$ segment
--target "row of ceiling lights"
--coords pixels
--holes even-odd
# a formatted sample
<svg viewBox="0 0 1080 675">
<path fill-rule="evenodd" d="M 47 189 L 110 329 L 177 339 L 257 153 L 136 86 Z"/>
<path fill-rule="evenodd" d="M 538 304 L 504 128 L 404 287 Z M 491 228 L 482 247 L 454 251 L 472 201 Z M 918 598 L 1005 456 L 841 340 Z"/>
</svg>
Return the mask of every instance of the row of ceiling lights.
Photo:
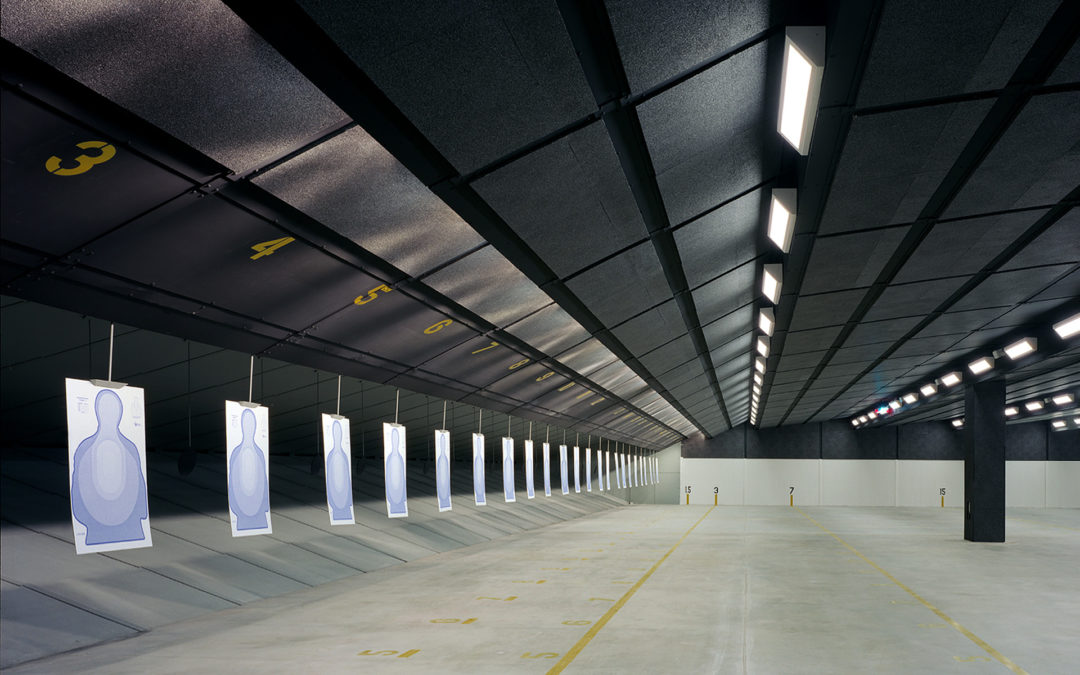
<svg viewBox="0 0 1080 675">
<path fill-rule="evenodd" d="M 935 395 L 943 388 L 948 389 L 961 382 L 964 374 L 960 371 L 953 371 L 919 387 L 919 393 L 911 392 L 851 419 L 851 423 L 855 427 L 867 424 L 882 416 L 890 415 L 900 410 L 903 406 L 917 403 L 920 393 L 924 399 Z M 993 352 L 992 356 L 981 357 L 968 364 L 967 368 L 974 375 L 980 375 L 995 368 L 995 361 L 1003 356 L 1016 361 L 1037 351 L 1037 340 L 1033 338 L 1025 338 L 1006 346 L 1003 350 Z M 1053 325 L 1054 332 L 1063 340 L 1080 335 L 1080 313 Z M 1033 412 L 1042 408 L 1043 401 L 1030 401 L 1024 406 L 1037 405 L 1026 409 Z M 1010 417 L 1019 411 L 1013 406 L 1005 408 L 1005 414 Z M 956 428 L 961 428 L 963 423 L 962 418 L 957 418 L 951 422 Z M 1072 394 L 1063 394 L 1059 397 L 1069 396 L 1068 400 L 1060 405 L 1072 404 Z M 1059 396 L 1055 396 L 1052 400 L 1057 405 Z M 1063 424 L 1054 428 L 1064 428 Z"/>
<path fill-rule="evenodd" d="M 787 27 L 785 36 L 778 132 L 801 156 L 808 153 L 813 127 L 816 117 L 825 57 L 825 27 Z M 793 234 L 797 204 L 797 191 L 793 188 L 772 189 L 767 230 L 767 236 L 784 254 L 788 252 Z M 750 425 L 757 425 L 760 400 L 769 349 L 769 341 L 775 327 L 775 315 L 772 306 L 759 309 L 758 327 L 763 335 L 758 335 L 755 346 L 757 352 L 752 373 L 753 382 L 750 410 Z M 774 306 L 779 302 L 783 278 L 782 263 L 764 264 L 761 290 L 764 297 Z"/>
<path fill-rule="evenodd" d="M 1022 410 L 1031 415 L 1042 414 L 1048 405 L 1053 404 L 1057 409 L 1074 408 L 1076 400 L 1075 395 L 1071 393 L 1060 393 L 1043 398 L 1026 401 L 1020 405 L 1010 405 L 1005 407 L 1004 412 L 1006 417 L 1012 419 L 1021 416 Z M 1051 421 L 1051 427 L 1055 430 L 1063 430 L 1069 428 L 1070 424 L 1074 428 L 1080 428 L 1080 415 L 1074 415 L 1070 420 L 1062 419 L 1055 419 Z M 964 423 L 964 417 L 952 419 L 951 424 L 958 429 L 962 428 Z"/>
</svg>

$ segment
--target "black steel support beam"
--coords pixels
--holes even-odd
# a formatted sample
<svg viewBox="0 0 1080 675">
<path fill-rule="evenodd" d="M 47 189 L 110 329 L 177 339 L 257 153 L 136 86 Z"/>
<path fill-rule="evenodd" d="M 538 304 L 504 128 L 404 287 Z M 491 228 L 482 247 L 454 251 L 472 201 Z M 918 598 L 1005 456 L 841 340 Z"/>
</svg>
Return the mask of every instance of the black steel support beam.
<svg viewBox="0 0 1080 675">
<path fill-rule="evenodd" d="M 964 536 L 967 541 L 1005 542 L 1005 491 L 1006 487 L 1005 464 L 1005 380 L 999 378 L 987 381 L 965 385 L 964 426 L 963 432 L 965 488 L 964 501 L 965 507 Z"/>
</svg>

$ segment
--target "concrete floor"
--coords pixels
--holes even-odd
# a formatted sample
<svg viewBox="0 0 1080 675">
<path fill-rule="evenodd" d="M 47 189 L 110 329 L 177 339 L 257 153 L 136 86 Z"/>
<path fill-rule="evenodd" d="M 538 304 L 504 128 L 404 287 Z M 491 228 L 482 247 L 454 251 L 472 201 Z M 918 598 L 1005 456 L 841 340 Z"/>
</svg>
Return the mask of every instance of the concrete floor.
<svg viewBox="0 0 1080 675">
<path fill-rule="evenodd" d="M 26 664 L 9 672 L 283 672 L 503 673 L 526 672 L 695 673 L 988 673 L 997 672 L 1076 673 L 1080 656 L 1080 510 L 1010 508 L 1007 544 L 964 543 L 959 509 L 636 506 L 604 512 L 181 622 L 126 639 Z"/>
</svg>

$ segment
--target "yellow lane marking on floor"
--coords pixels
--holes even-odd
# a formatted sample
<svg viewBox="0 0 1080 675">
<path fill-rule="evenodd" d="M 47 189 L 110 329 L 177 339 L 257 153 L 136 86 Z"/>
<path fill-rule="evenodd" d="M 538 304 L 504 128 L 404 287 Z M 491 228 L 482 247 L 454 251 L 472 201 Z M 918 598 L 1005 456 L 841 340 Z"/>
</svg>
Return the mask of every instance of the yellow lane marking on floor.
<svg viewBox="0 0 1080 675">
<path fill-rule="evenodd" d="M 982 649 L 1013 672 L 1019 675 L 1030 675 L 1026 671 L 999 652 L 973 633 L 919 595 L 834 533 L 796 506 L 797 511 L 846 548 L 864 561 L 912 597 Z M 898 600 L 893 602 L 899 604 Z"/>
<path fill-rule="evenodd" d="M 1080 532 L 1080 528 L 1075 528 L 1057 524 L 1017 517 L 1007 517 L 1007 520 L 1014 520 L 1043 526 Z"/>
<path fill-rule="evenodd" d="M 596 621 L 579 641 L 548 671 L 548 675 L 555 675 L 563 671 L 628 601 L 637 591 L 667 559 L 686 539 L 692 532 L 716 507 L 713 506 L 685 532 L 676 544 L 669 549 L 600 619 Z"/>
</svg>

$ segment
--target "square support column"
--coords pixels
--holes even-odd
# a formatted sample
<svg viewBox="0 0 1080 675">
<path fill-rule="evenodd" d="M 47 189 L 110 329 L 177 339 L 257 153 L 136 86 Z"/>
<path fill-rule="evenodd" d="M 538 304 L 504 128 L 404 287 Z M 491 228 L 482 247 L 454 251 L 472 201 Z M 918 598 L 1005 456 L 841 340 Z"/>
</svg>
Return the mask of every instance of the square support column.
<svg viewBox="0 0 1080 675">
<path fill-rule="evenodd" d="M 964 536 L 967 541 L 1005 542 L 1005 380 L 998 379 L 978 383 L 965 385 L 964 445 L 965 461 L 965 503 Z"/>
</svg>

